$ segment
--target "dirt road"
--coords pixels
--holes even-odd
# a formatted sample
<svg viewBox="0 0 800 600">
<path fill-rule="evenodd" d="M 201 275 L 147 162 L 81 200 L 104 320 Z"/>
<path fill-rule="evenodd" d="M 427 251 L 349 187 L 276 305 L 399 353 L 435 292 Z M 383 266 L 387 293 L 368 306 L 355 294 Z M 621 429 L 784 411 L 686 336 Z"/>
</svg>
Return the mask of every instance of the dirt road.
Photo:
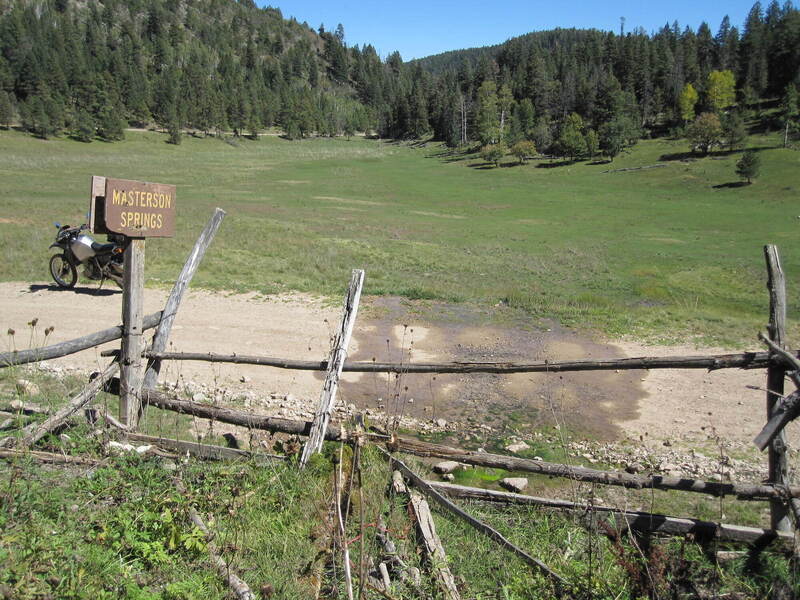
<svg viewBox="0 0 800 600">
<path fill-rule="evenodd" d="M 340 398 L 359 407 L 420 418 L 465 421 L 469 418 L 498 427 L 522 430 L 543 425 L 557 425 L 601 439 L 640 438 L 654 442 L 703 441 L 715 433 L 746 445 L 756 434 L 764 421 L 764 393 L 745 386 L 764 386 L 763 373 L 743 371 L 718 372 L 661 370 L 563 374 L 475 375 L 404 375 L 399 378 L 368 374 L 345 374 Z M 632 342 L 608 344 L 551 325 L 514 322 L 501 326 L 484 324 L 487 315 L 479 308 L 445 305 L 428 309 L 423 323 L 413 302 L 392 298 L 366 298 L 359 316 L 350 353 L 351 359 L 384 361 L 527 360 L 701 353 L 720 350 L 673 347 L 647 347 Z M 170 350 L 265 355 L 301 359 L 326 358 L 331 337 L 340 316 L 340 307 L 305 295 L 270 297 L 190 291 L 177 317 Z M 43 330 L 52 325 L 55 329 L 45 342 L 54 344 L 120 323 L 121 295 L 118 290 L 84 286 L 72 291 L 57 290 L 48 284 L 2 283 L 0 287 L 0 349 L 45 344 Z M 291 394 L 296 402 L 313 406 L 319 394 L 322 374 L 239 365 L 175 362 L 167 364 L 161 379 L 172 382 L 195 381 L 234 391 L 248 390 L 262 396 Z M 51 362 L 66 366 L 95 369 L 106 361 L 100 357 L 100 347 Z M 145 312 L 159 311 L 167 297 L 167 291 L 146 289 Z M 39 319 L 35 332 L 26 324 L 34 318 Z M 17 331 L 13 338 L 5 333 L 10 327 Z M 791 438 L 799 438 L 793 425 Z"/>
</svg>

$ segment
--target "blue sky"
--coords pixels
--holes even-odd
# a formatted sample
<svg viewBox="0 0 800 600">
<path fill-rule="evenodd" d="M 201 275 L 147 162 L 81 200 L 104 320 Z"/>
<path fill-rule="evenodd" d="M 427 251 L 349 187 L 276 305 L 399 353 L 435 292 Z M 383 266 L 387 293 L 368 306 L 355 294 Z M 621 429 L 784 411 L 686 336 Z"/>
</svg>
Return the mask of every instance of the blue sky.
<svg viewBox="0 0 800 600">
<path fill-rule="evenodd" d="M 492 2 L 484 0 L 383 0 L 363 1 L 341 0 L 258 0 L 259 6 L 270 5 L 280 8 L 285 18 L 294 16 L 301 24 L 304 20 L 315 29 L 323 22 L 326 28 L 333 31 L 339 22 L 344 25 L 347 45 L 371 43 L 383 58 L 397 49 L 405 61 L 450 50 L 501 43 L 509 38 L 533 31 L 561 27 L 594 28 L 619 31 L 621 17 L 626 17 L 626 31 L 641 26 L 649 33 L 677 19 L 682 28 L 688 25 L 694 29 L 705 19 L 715 34 L 723 17 L 728 14 L 733 25 L 740 27 L 755 0 L 673 0 L 669 2 L 657 0 L 573 0 L 569 2 L 533 0 L 501 0 Z M 764 0 L 761 5 L 766 7 L 770 0 Z"/>
</svg>

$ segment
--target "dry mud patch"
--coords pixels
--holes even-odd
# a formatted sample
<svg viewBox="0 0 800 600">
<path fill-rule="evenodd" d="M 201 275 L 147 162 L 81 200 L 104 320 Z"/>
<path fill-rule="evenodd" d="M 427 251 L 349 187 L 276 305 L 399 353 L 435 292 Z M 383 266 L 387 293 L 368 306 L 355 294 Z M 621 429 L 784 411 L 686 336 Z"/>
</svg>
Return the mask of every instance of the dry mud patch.
<svg viewBox="0 0 800 600">
<path fill-rule="evenodd" d="M 765 393 L 746 386 L 764 386 L 763 371 L 639 370 L 551 374 L 539 373 L 508 375 L 420 375 L 344 374 L 340 389 L 341 402 L 358 410 L 369 410 L 374 419 L 401 415 L 429 423 L 443 418 L 448 422 L 490 427 L 494 437 L 524 436 L 526 431 L 555 426 L 598 441 L 627 441 L 658 447 L 665 445 L 706 446 L 721 438 L 743 452 L 751 452 L 751 441 L 765 421 Z M 609 343 L 547 323 L 489 319 L 486 309 L 426 303 L 423 312 L 418 304 L 397 298 L 365 298 L 350 349 L 350 359 L 381 362 L 518 361 L 722 353 L 725 349 L 642 345 L 632 341 Z M 188 293 L 175 321 L 169 350 L 245 354 L 308 360 L 324 360 L 340 316 L 339 304 L 302 294 L 262 297 L 255 294 L 225 294 L 194 290 Z M 32 345 L 44 344 L 43 328 L 55 326 L 46 343 L 57 343 L 120 323 L 121 295 L 117 290 L 83 286 L 74 291 L 56 289 L 48 284 L 0 283 L 0 330 L 4 349 L 28 347 L 31 319 L 39 318 Z M 291 417 L 308 415 L 319 395 L 323 374 L 243 365 L 191 362 L 168 362 L 162 372 L 162 380 L 179 385 L 189 382 L 231 394 L 248 392 L 255 398 L 279 398 L 283 402 L 265 405 Z M 103 349 L 115 347 L 114 343 L 49 362 L 60 367 L 96 370 L 108 361 L 99 356 Z M 167 290 L 146 289 L 145 312 L 160 311 L 167 296 Z M 789 427 L 790 445 L 800 440 L 796 424 Z M 5 333 L 10 327 L 17 332 L 13 339 Z"/>
</svg>

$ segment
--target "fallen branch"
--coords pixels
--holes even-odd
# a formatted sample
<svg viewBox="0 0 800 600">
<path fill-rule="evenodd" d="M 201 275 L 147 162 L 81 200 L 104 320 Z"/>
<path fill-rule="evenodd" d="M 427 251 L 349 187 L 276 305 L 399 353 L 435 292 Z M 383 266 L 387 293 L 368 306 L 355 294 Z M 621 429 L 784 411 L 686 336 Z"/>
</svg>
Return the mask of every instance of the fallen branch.
<svg viewBox="0 0 800 600">
<path fill-rule="evenodd" d="M 425 553 L 438 585 L 443 595 L 446 600 L 460 600 L 460 596 L 453 576 L 447 565 L 446 554 L 436 530 L 434 521 L 427 502 L 423 496 L 416 492 L 410 492 L 404 485 L 400 471 L 393 471 L 393 487 L 396 492 L 403 493 L 408 496 L 410 506 L 415 518 L 418 532 L 423 542 Z"/>
<path fill-rule="evenodd" d="M 800 497 L 800 486 L 779 486 L 767 484 L 758 484 L 711 482 L 688 478 L 656 475 L 643 476 L 614 471 L 606 471 L 495 454 L 476 452 L 429 443 L 409 438 L 398 438 L 387 444 L 387 448 L 423 457 L 438 457 L 478 466 L 533 473 L 555 477 L 563 477 L 569 479 L 637 489 L 653 489 L 676 490 L 708 494 L 717 497 L 731 495 L 743 500 L 785 499 L 791 497 Z"/>
<path fill-rule="evenodd" d="M 286 460 L 286 456 L 275 455 L 257 452 L 253 452 L 232 448 L 195 442 L 166 438 L 135 433 L 128 433 L 125 437 L 129 440 L 134 441 L 145 442 L 161 448 L 182 454 L 187 454 L 204 460 L 234 460 L 238 459 L 253 460 L 260 462 L 268 462 L 278 460 Z"/>
<path fill-rule="evenodd" d="M 221 557 L 219 550 L 213 540 L 214 537 L 194 507 L 190 505 L 188 511 L 190 518 L 193 523 L 204 535 L 206 542 L 206 548 L 209 554 L 210 560 L 220 577 L 224 580 L 235 595 L 240 600 L 257 600 L 256 596 L 251 590 L 247 584 L 231 571 L 228 565 Z M 176 477 L 173 481 L 175 486 L 182 495 L 186 496 L 186 490 L 181 480 Z"/>
<path fill-rule="evenodd" d="M 111 378 L 119 370 L 119 365 L 115 360 L 95 379 L 88 383 L 85 388 L 66 405 L 40 424 L 34 423 L 24 428 L 22 437 L 17 443 L 17 438 L 9 437 L 0 440 L 0 447 L 9 447 L 16 445 L 23 447 L 30 447 L 47 434 L 61 425 L 70 417 L 92 401 L 96 395 L 102 388 L 105 382 Z"/>
<path fill-rule="evenodd" d="M 0 448 L 0 458 L 7 459 L 20 459 L 29 458 L 42 463 L 51 464 L 69 464 L 95 466 L 103 462 L 97 459 L 85 457 L 38 451 L 23 450 L 10 448 Z"/>
<path fill-rule="evenodd" d="M 400 460 L 382 449 L 380 450 L 388 457 L 393 467 L 400 471 L 410 482 L 427 496 L 432 498 L 445 509 L 464 520 L 475 529 L 485 534 L 516 555 L 529 565 L 535 567 L 552 580 L 558 586 L 565 586 L 567 582 L 538 559 L 530 555 L 507 539 L 495 529 L 465 512 L 418 476 Z"/>
<path fill-rule="evenodd" d="M 486 373 L 571 372 L 601 370 L 679 369 L 700 369 L 715 370 L 733 368 L 748 369 L 767 368 L 771 363 L 770 352 L 746 352 L 737 354 L 700 355 L 677 357 L 644 357 L 613 359 L 587 359 L 558 361 L 504 362 L 399 363 L 363 362 L 345 361 L 342 372 L 413 373 Z M 328 360 L 316 361 L 232 354 L 160 352 L 156 353 L 145 352 L 145 356 L 152 359 L 187 361 L 198 361 L 258 365 L 293 370 L 328 371 Z M 103 356 L 118 356 L 118 350 L 104 351 Z"/>
<path fill-rule="evenodd" d="M 0 353 L 0 368 L 19 365 L 62 357 L 68 355 L 118 339 L 122 338 L 122 324 L 78 338 L 44 347 L 25 350 Z M 162 314 L 160 311 L 143 317 L 143 330 L 151 329 L 159 323 Z"/>
<path fill-rule="evenodd" d="M 682 518 L 638 511 L 626 511 L 609 507 L 581 504 L 567 501 L 464 486 L 448 483 L 427 481 L 430 486 L 445 493 L 450 497 L 510 504 L 534 505 L 564 510 L 585 512 L 590 511 L 607 514 L 636 531 L 677 535 L 693 534 L 706 539 L 752 544 L 761 547 L 773 543 L 785 548 L 790 547 L 793 542 L 793 535 L 773 530 L 704 521 L 691 518 Z"/>
</svg>

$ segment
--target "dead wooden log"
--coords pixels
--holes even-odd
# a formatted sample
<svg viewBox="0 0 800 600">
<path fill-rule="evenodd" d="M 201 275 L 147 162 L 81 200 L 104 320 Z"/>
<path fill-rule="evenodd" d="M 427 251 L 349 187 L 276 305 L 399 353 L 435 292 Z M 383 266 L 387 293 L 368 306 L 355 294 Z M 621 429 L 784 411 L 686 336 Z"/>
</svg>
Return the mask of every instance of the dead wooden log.
<svg viewBox="0 0 800 600">
<path fill-rule="evenodd" d="M 142 390 L 142 400 L 149 405 L 166 410 L 241 426 L 247 428 L 307 436 L 311 429 L 311 422 L 291 420 L 239 411 L 234 409 L 219 407 L 172 398 L 167 394 L 154 390 Z M 325 435 L 325 439 L 331 441 L 341 441 L 346 439 L 347 435 L 343 435 L 339 427 L 329 427 Z"/>
<path fill-rule="evenodd" d="M 770 339 L 778 348 L 784 348 L 786 340 L 786 312 L 787 308 L 785 280 L 777 247 L 773 245 L 765 245 L 764 252 L 768 275 L 767 287 L 770 299 L 769 320 L 768 330 Z M 771 441 L 768 454 L 769 482 L 775 485 L 789 485 L 789 479 L 785 432 L 779 431 Z M 772 364 L 767 371 L 766 396 L 767 420 L 771 420 L 784 393 L 785 366 Z M 791 531 L 791 526 L 788 507 L 785 502 L 772 499 L 770 506 L 772 528 L 781 531 Z"/>
<path fill-rule="evenodd" d="M 790 497 L 800 497 L 800 486 L 781 486 L 762 484 L 710 482 L 688 478 L 655 475 L 643 476 L 614 471 L 606 471 L 495 454 L 476 452 L 429 443 L 409 438 L 399 437 L 386 445 L 392 450 L 397 450 L 423 457 L 438 457 L 478 466 L 533 473 L 576 480 L 637 489 L 655 489 L 687 491 L 707 494 L 718 497 L 731 495 L 744 500 L 762 500 L 775 499 L 783 502 Z"/>
<path fill-rule="evenodd" d="M 93 458 L 38 451 L 34 451 L 9 448 L 0 448 L 0 458 L 7 459 L 20 459 L 29 458 L 45 464 L 61 464 L 78 465 L 95 466 L 101 463 L 101 461 Z"/>
<path fill-rule="evenodd" d="M 156 353 L 163 351 L 166 347 L 177 312 L 184 295 L 205 254 L 207 249 L 213 240 L 226 213 L 221 208 L 216 208 L 212 216 L 199 236 L 182 269 L 165 304 L 161 319 L 153 338 L 151 346 L 151 352 Z M 155 388 L 162 362 L 156 358 L 151 358 L 148 362 L 143 382 L 143 388 Z"/>
<path fill-rule="evenodd" d="M 65 406 L 60 409 L 40 424 L 34 423 L 24 428 L 22 438 L 17 442 L 15 437 L 7 437 L 0 441 L 0 447 L 10 447 L 16 445 L 23 447 L 29 447 L 37 442 L 48 433 L 52 431 L 62 424 L 70 417 L 92 401 L 96 395 L 102 388 L 103 384 L 115 374 L 119 368 L 119 363 L 114 361 L 95 379 L 91 382 Z"/>
<path fill-rule="evenodd" d="M 352 275 L 344 305 L 343 314 L 339 330 L 336 336 L 329 360 L 329 366 L 308 439 L 303 448 L 300 459 L 300 467 L 304 468 L 311 456 L 321 450 L 335 402 L 339 379 L 341 375 L 357 314 L 364 278 L 364 270 L 354 269 Z"/>
<path fill-rule="evenodd" d="M 0 353 L 0 368 L 19 365 L 62 357 L 121 338 L 123 331 L 122 324 L 78 338 L 47 346 L 25 350 Z M 162 314 L 160 311 L 143 317 L 143 330 L 151 329 L 159 323 Z"/>
<path fill-rule="evenodd" d="M 613 359 L 586 359 L 555 361 L 505 362 L 396 363 L 390 362 L 345 362 L 341 371 L 348 372 L 401 373 L 405 374 L 416 373 L 442 374 L 447 373 L 491 373 L 495 374 L 539 372 L 550 372 L 554 373 L 607 370 L 671 369 L 705 369 L 710 371 L 730 368 L 749 369 L 765 368 L 777 360 L 767 352 L 747 352 L 735 354 L 701 355 L 674 357 L 644 357 Z M 328 371 L 328 361 L 298 360 L 283 358 L 233 354 L 227 355 L 212 353 L 168 352 L 146 353 L 145 356 L 162 360 L 218 362 L 224 363 L 258 365 L 293 370 Z M 116 351 L 106 351 L 102 356 L 114 356 Z"/>
<path fill-rule="evenodd" d="M 537 497 L 501 491 L 489 490 L 448 483 L 427 481 L 432 487 L 445 493 L 450 497 L 499 503 L 531 505 L 584 513 L 588 511 L 607 514 L 635 531 L 673 535 L 682 535 L 693 534 L 706 540 L 715 539 L 720 541 L 750 544 L 761 547 L 771 544 L 782 549 L 789 549 L 794 541 L 791 534 L 766 529 L 705 521 L 691 518 L 683 518 L 638 511 L 626 511 L 610 507 L 582 504 L 562 500 Z"/>
<path fill-rule="evenodd" d="M 203 534 L 205 538 L 207 551 L 211 562 L 218 574 L 226 583 L 238 600 L 257 600 L 257 596 L 251 591 L 250 587 L 231 570 L 229 566 L 221 557 L 220 551 L 214 541 L 214 537 L 199 514 L 193 506 L 189 505 L 188 510 L 189 516 L 192 522 Z M 185 487 L 180 479 L 176 478 L 173 480 L 175 486 L 184 497 L 187 493 Z"/>
<path fill-rule="evenodd" d="M 470 526 L 498 542 L 502 546 L 516 555 L 529 565 L 537 569 L 554 582 L 558 590 L 562 590 L 567 582 L 540 560 L 532 556 L 508 540 L 498 531 L 467 513 L 428 484 L 399 459 L 387 452 L 382 450 L 389 459 L 392 466 L 399 471 L 416 487 L 427 496 L 432 498 L 445 509 L 467 522 Z"/>
<path fill-rule="evenodd" d="M 409 492 L 404 483 L 400 471 L 393 471 L 393 488 L 395 492 L 407 495 L 409 499 L 409 503 L 415 519 L 418 532 L 424 547 L 424 551 L 443 597 L 448 600 L 460 600 L 460 596 L 453 576 L 447 565 L 446 553 L 436 530 L 434 521 L 428 504 L 424 497 L 416 492 Z M 386 586 L 387 592 L 390 587 Z"/>
<path fill-rule="evenodd" d="M 754 440 L 754 444 L 762 451 L 768 447 L 772 442 L 784 429 L 786 425 L 800 415 L 800 391 L 796 391 L 786 397 L 781 399 L 775 406 L 768 422 Z"/>
<path fill-rule="evenodd" d="M 268 462 L 285 460 L 287 456 L 276 455 L 258 452 L 254 452 L 208 444 L 134 433 L 128 433 L 125 437 L 129 440 L 149 443 L 160 448 L 182 454 L 187 454 L 204 460 L 235 460 L 239 459 L 250 460 L 255 460 L 259 462 Z"/>
</svg>

